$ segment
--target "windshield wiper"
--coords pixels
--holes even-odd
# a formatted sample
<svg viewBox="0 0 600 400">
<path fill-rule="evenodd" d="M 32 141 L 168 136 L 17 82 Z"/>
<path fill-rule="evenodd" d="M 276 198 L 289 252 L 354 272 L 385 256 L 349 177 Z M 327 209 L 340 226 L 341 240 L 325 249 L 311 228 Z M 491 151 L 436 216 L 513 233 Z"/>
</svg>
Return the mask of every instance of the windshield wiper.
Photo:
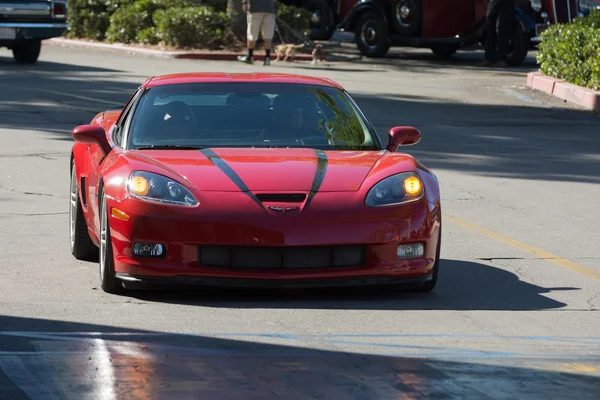
<svg viewBox="0 0 600 400">
<path fill-rule="evenodd" d="M 205 148 L 201 146 L 185 145 L 176 145 L 170 144 L 172 145 L 153 145 L 137 147 L 136 150 L 156 150 L 167 149 L 188 150 L 197 150 Z"/>
</svg>

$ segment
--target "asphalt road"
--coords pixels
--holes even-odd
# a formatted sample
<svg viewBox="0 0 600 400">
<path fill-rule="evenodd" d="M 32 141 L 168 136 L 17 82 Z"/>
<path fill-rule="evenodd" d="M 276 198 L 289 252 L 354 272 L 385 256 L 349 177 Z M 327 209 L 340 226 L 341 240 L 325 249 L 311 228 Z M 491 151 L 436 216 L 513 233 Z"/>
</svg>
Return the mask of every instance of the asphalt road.
<svg viewBox="0 0 600 400">
<path fill-rule="evenodd" d="M 434 62 L 427 52 L 407 52 L 384 64 L 272 65 L 268 70 L 327 76 L 345 85 L 385 139 L 389 127 L 412 124 L 422 130 L 423 141 L 409 151 L 434 170 L 441 182 L 444 218 L 440 281 L 434 293 L 422 294 L 354 290 L 277 292 L 249 291 L 142 292 L 123 297 L 107 295 L 100 290 L 97 265 L 72 259 L 68 245 L 68 205 L 70 130 L 103 109 L 122 104 L 147 76 L 184 71 L 263 71 L 263 65 L 170 60 L 46 46 L 36 66 L 17 66 L 8 51 L 0 50 L 0 399 L 163 398 L 287 398 L 374 399 L 420 398 L 477 399 L 597 399 L 600 392 L 600 213 L 600 118 L 525 89 L 525 73 L 535 65 L 507 71 L 476 69 L 480 55 L 463 55 L 448 63 Z"/>
</svg>

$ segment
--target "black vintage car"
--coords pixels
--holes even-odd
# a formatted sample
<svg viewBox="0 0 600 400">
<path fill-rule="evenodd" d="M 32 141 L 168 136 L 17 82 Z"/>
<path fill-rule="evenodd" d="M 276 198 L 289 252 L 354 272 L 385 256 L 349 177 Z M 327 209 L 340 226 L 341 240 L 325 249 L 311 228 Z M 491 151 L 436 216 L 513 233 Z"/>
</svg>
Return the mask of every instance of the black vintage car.
<svg viewBox="0 0 600 400">
<path fill-rule="evenodd" d="M 0 47 L 6 47 L 12 50 L 16 63 L 31 64 L 36 62 L 40 53 L 42 40 L 62 36 L 68 27 L 66 20 L 68 5 L 66 0 L 0 0 Z"/>
<path fill-rule="evenodd" d="M 312 13 L 311 20 L 311 40 L 329 40 L 334 33 L 337 27 L 337 9 L 339 0 L 280 0 L 280 2 L 286 5 L 307 9 Z"/>
</svg>

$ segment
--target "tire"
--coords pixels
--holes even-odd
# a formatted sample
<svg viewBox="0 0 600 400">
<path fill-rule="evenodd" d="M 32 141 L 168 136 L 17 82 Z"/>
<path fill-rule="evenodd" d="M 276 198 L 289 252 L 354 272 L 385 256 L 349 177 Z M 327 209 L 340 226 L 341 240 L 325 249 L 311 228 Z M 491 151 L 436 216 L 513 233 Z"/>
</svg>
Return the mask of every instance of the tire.
<svg viewBox="0 0 600 400">
<path fill-rule="evenodd" d="M 100 215 L 100 249 L 99 270 L 102 290 L 107 293 L 114 294 L 122 293 L 124 290 L 122 283 L 115 275 L 114 268 L 114 261 L 109 220 L 108 215 L 108 210 L 106 204 L 106 195 L 103 188 L 101 193 L 99 209 Z"/>
<path fill-rule="evenodd" d="M 456 53 L 460 46 L 459 44 L 436 44 L 431 47 L 431 49 L 435 56 L 442 59 L 446 59 L 451 57 L 452 56 Z"/>
<path fill-rule="evenodd" d="M 441 223 L 440 224 L 440 230 L 437 247 L 436 252 L 436 260 L 434 264 L 433 271 L 433 275 L 432 280 L 426 282 L 419 290 L 421 292 L 429 292 L 433 290 L 437 284 L 439 269 L 441 250 L 441 240 L 442 236 Z"/>
<path fill-rule="evenodd" d="M 308 10 L 312 13 L 310 26 L 311 28 L 311 40 L 329 40 L 333 35 L 336 29 L 334 12 L 330 2 L 326 0 L 305 0 L 302 7 Z"/>
<path fill-rule="evenodd" d="M 357 46 L 361 53 L 366 57 L 379 58 L 384 57 L 390 48 L 390 42 L 386 26 L 382 18 L 377 14 L 373 12 L 367 12 L 359 17 L 355 30 L 355 38 Z"/>
<path fill-rule="evenodd" d="M 71 169 L 70 200 L 69 209 L 69 223 L 70 243 L 71 253 L 76 259 L 86 261 L 98 261 L 98 249 L 89 236 L 88 227 L 84 217 L 83 210 L 79 196 L 79 188 L 78 181 L 75 170 L 75 164 L 72 162 Z"/>
<path fill-rule="evenodd" d="M 531 41 L 529 36 L 522 31 L 521 27 L 517 27 L 514 32 L 513 37 L 509 45 L 509 51 L 507 55 L 507 63 L 511 66 L 518 66 L 522 65 L 526 58 L 529 50 L 531 46 Z"/>
<path fill-rule="evenodd" d="M 403 36 L 416 36 L 420 33 L 422 24 L 422 14 L 423 16 L 422 7 L 422 0 L 393 0 L 391 3 L 391 10 L 390 14 L 392 21 L 392 26 L 397 33 Z"/>
<path fill-rule="evenodd" d="M 41 40 L 31 40 L 16 45 L 12 48 L 13 56 L 16 62 L 20 64 L 33 64 L 37 61 L 40 54 L 41 48 Z"/>
</svg>

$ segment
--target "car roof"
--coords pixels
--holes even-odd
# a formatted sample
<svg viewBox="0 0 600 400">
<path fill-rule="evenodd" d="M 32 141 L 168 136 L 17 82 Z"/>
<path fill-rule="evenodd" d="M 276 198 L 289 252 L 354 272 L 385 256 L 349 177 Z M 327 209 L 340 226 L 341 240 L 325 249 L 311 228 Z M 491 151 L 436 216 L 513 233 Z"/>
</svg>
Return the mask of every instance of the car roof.
<svg viewBox="0 0 600 400">
<path fill-rule="evenodd" d="M 212 82 L 217 83 L 222 83 L 236 81 L 236 82 L 259 83 L 271 83 L 294 84 L 317 85 L 337 88 L 343 90 L 342 86 L 336 82 L 327 78 L 323 78 L 289 74 L 263 73 L 182 73 L 178 74 L 173 74 L 150 77 L 144 82 L 143 87 L 149 88 L 159 86 L 181 84 L 204 83 Z"/>
</svg>

